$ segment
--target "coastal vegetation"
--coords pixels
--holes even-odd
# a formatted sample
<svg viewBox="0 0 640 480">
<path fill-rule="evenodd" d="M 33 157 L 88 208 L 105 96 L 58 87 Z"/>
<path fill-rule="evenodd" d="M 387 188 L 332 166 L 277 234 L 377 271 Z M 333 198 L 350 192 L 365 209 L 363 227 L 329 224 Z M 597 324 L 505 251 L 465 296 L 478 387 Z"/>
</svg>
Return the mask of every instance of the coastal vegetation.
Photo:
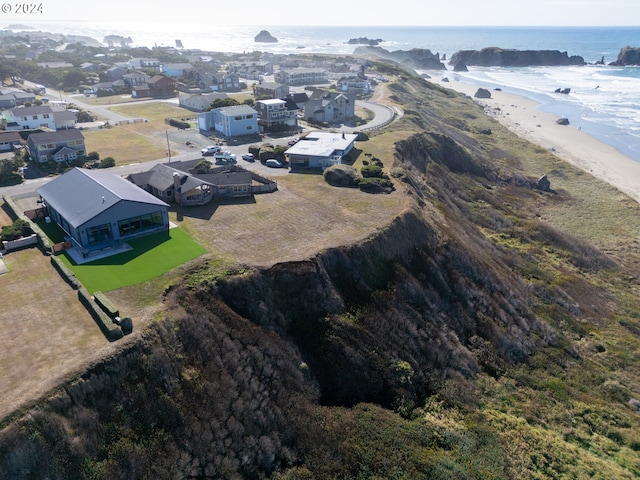
<svg viewBox="0 0 640 480">
<path fill-rule="evenodd" d="M 175 210 L 172 218 L 208 251 L 204 257 L 150 283 L 109 291 L 109 298 L 124 311 L 146 311 L 151 319 L 112 355 L 101 358 L 29 410 L 4 422 L 0 437 L 0 470 L 8 477 L 106 479 L 116 478 L 427 479 L 602 478 L 631 479 L 640 476 L 640 372 L 637 359 L 640 335 L 638 234 L 640 206 L 613 188 L 514 135 L 485 114 L 471 99 L 437 86 L 397 66 L 373 64 L 390 77 L 385 101 L 403 108 L 404 117 L 361 143 L 352 167 L 378 178 L 389 176 L 396 189 L 388 195 L 369 195 L 356 189 L 332 187 L 317 175 L 286 176 L 277 195 L 261 196 L 249 212 L 245 205 L 221 205 L 215 209 Z M 553 185 L 549 192 L 535 188 L 535 180 L 545 172 Z"/>
</svg>

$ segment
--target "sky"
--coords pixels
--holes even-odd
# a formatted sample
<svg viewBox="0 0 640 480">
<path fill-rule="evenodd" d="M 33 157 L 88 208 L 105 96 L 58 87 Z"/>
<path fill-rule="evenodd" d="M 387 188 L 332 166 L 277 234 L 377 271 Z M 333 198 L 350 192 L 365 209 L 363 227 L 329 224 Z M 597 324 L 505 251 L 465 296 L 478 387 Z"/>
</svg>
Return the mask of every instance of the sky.
<svg viewBox="0 0 640 480">
<path fill-rule="evenodd" d="M 134 0 L 110 0 L 103 2 L 88 2 L 84 0 L 35 0 L 28 3 L 5 0 L 0 0 L 0 25 L 9 22 L 28 22 L 32 20 L 53 21 L 66 20 L 100 22 L 142 22 L 169 23 L 173 21 L 201 23 L 208 22 L 213 28 L 220 23 L 235 25 L 351 25 L 376 26 L 556 26 L 640 26 L 640 0 L 487 0 L 483 2 L 476 0 L 441 0 L 433 2 L 422 2 L 418 0 L 373 0 L 365 1 L 321 0 L 317 2 L 301 2 L 285 1 L 288 7 L 273 7 L 277 3 L 260 0 L 239 0 L 225 3 L 212 0 L 164 1 Z M 20 11 L 19 5 L 34 5 L 35 11 Z"/>
</svg>

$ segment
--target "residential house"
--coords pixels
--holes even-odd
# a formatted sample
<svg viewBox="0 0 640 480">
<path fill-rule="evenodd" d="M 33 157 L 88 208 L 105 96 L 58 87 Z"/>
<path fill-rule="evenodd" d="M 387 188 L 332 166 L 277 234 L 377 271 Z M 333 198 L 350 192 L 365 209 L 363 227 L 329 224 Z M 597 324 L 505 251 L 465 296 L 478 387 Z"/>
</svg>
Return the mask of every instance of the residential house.
<svg viewBox="0 0 640 480">
<path fill-rule="evenodd" d="M 355 116 L 355 102 L 356 98 L 355 94 L 349 93 L 341 93 L 316 90 L 312 94 L 308 101 L 304 105 L 304 119 L 310 121 L 331 123 L 342 122 Z"/>
<path fill-rule="evenodd" d="M 0 94 L 0 109 L 14 108 L 14 107 L 23 105 L 28 102 L 32 102 L 36 100 L 36 94 L 29 92 L 25 92 L 21 90 L 13 90 L 11 91 L 6 91 L 2 94 Z"/>
<path fill-rule="evenodd" d="M 264 76 L 273 75 L 273 64 L 269 62 L 237 62 L 230 65 L 229 69 L 233 71 L 242 78 L 249 80 L 259 80 Z"/>
<path fill-rule="evenodd" d="M 56 130 L 68 129 L 77 128 L 77 117 L 76 113 L 68 110 L 62 110 L 58 111 L 54 110 L 53 112 L 54 122 Z"/>
<path fill-rule="evenodd" d="M 163 74 L 167 76 L 176 78 L 185 76 L 186 74 L 194 69 L 193 65 L 189 63 L 173 63 L 169 64 L 165 64 L 161 65 L 160 70 Z"/>
<path fill-rule="evenodd" d="M 102 68 L 101 68 L 100 64 L 92 63 L 94 62 L 84 62 L 80 65 L 80 69 L 85 72 L 92 72 L 96 73 L 100 72 Z"/>
<path fill-rule="evenodd" d="M 174 79 L 161 75 L 156 75 L 151 77 L 147 83 L 149 90 L 150 96 L 155 97 L 172 97 L 176 95 L 176 82 Z"/>
<path fill-rule="evenodd" d="M 345 78 L 341 79 L 337 84 L 338 90 L 344 93 L 352 93 L 358 95 L 363 95 L 365 96 L 371 94 L 371 90 L 372 92 L 370 81 L 366 78 L 355 77 Z"/>
<path fill-rule="evenodd" d="M 125 94 L 130 92 L 130 88 L 124 81 L 123 79 L 111 81 L 98 83 L 93 86 L 93 89 L 97 96 L 107 96 L 114 95 Z"/>
<path fill-rule="evenodd" d="M 155 58 L 142 58 L 139 57 L 130 59 L 127 63 L 128 68 L 132 69 L 141 70 L 148 70 L 161 71 L 161 65 L 159 60 Z"/>
<path fill-rule="evenodd" d="M 290 165 L 292 170 L 299 169 L 324 169 L 332 165 L 341 163 L 344 156 L 348 154 L 353 148 L 358 135 L 356 134 L 341 134 L 317 131 L 308 134 L 302 138 L 294 145 L 285 151 L 285 155 Z"/>
<path fill-rule="evenodd" d="M 151 95 L 150 89 L 148 84 L 146 83 L 145 83 L 141 85 L 135 85 L 131 87 L 131 94 L 133 98 L 141 98 L 150 97 Z"/>
<path fill-rule="evenodd" d="M 75 168 L 36 189 L 47 210 L 47 215 L 66 232 L 70 241 L 87 256 L 92 252 L 120 246 L 122 242 L 132 238 L 163 231 L 168 232 L 169 224 L 167 204 L 118 175 L 99 171 Z"/>
<path fill-rule="evenodd" d="M 86 156 L 86 150 L 84 137 L 81 131 L 77 129 L 65 129 L 52 132 L 33 133 L 28 136 L 27 141 L 27 147 L 31 160 L 40 163 L 51 161 L 61 162 L 66 161 L 72 161 L 82 157 Z"/>
<path fill-rule="evenodd" d="M 204 205 L 215 198 L 224 197 L 243 197 L 252 195 L 252 177 L 250 172 L 244 171 L 233 171 L 227 170 L 208 173 L 198 173 L 181 162 L 177 162 L 173 164 L 157 164 L 148 171 L 129 175 L 127 179 L 146 191 L 165 201 L 171 201 L 184 206 Z"/>
<path fill-rule="evenodd" d="M 216 73 L 202 73 L 196 78 L 199 78 L 197 84 L 200 89 L 217 92 L 240 91 L 240 78 L 236 73 L 222 72 Z"/>
<path fill-rule="evenodd" d="M 199 112 L 203 112 L 210 109 L 213 102 L 219 99 L 227 98 L 227 94 L 223 93 L 202 93 L 204 94 L 186 95 L 179 95 L 179 105 L 192 111 Z"/>
<path fill-rule="evenodd" d="M 252 108 L 247 105 L 238 105 L 236 106 L 222 107 L 214 109 L 210 111 L 198 114 L 198 126 L 201 131 L 205 132 L 214 130 L 221 133 L 226 137 L 230 137 L 254 134 L 258 133 L 257 112 Z"/>
<path fill-rule="evenodd" d="M 119 66 L 116 66 L 109 68 L 106 72 L 108 80 L 112 82 L 120 80 L 122 80 L 124 75 L 128 73 L 128 69 L 124 67 Z"/>
<path fill-rule="evenodd" d="M 122 76 L 122 79 L 125 83 L 127 85 L 132 88 L 132 87 L 145 85 L 151 77 L 147 74 L 143 72 L 136 71 L 132 72 L 126 74 Z"/>
<path fill-rule="evenodd" d="M 19 107 L 3 111 L 2 115 L 6 122 L 6 130 L 38 129 L 43 128 L 54 130 L 56 129 L 53 111 L 52 107 L 44 105 L 43 106 Z"/>
<path fill-rule="evenodd" d="M 15 150 L 17 146 L 20 146 L 23 142 L 22 138 L 19 132 L 13 131 L 7 132 L 0 132 L 0 152 L 2 153 L 9 152 Z"/>
<path fill-rule="evenodd" d="M 289 86 L 283 84 L 272 82 L 266 82 L 262 83 L 258 83 L 254 85 L 254 94 L 255 98 L 267 98 L 282 99 L 289 95 L 290 91 Z"/>
<path fill-rule="evenodd" d="M 274 77 L 277 82 L 289 85 L 307 85 L 328 83 L 328 71 L 323 68 L 312 68 L 298 67 L 300 68 L 287 69 L 283 69 L 275 73 Z"/>
<path fill-rule="evenodd" d="M 256 101 L 255 106 L 258 116 L 258 124 L 261 131 L 278 131 L 297 128 L 297 115 L 299 110 L 293 101 L 289 102 L 279 99 L 267 99 Z"/>
</svg>

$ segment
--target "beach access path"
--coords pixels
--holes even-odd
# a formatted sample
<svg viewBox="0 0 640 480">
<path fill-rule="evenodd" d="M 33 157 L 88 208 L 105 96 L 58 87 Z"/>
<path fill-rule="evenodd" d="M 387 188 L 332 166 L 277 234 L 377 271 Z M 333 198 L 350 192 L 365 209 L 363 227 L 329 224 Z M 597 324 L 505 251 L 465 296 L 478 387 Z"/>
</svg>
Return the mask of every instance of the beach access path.
<svg viewBox="0 0 640 480">
<path fill-rule="evenodd" d="M 449 88 L 469 96 L 482 105 L 487 113 L 519 136 L 554 153 L 555 155 L 615 187 L 640 203 L 640 162 L 634 160 L 612 146 L 600 141 L 571 125 L 561 125 L 557 123 L 558 116 L 538 110 L 538 103 L 523 96 L 491 89 L 491 98 L 473 98 L 479 86 L 452 79 L 448 82 L 433 80 L 444 88 Z"/>
</svg>

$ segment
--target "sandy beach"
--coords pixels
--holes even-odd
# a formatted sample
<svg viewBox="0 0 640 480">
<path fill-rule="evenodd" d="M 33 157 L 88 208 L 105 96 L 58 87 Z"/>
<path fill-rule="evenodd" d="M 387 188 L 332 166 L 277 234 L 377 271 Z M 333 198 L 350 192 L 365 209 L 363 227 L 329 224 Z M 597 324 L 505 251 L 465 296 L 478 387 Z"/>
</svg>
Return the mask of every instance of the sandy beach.
<svg viewBox="0 0 640 480">
<path fill-rule="evenodd" d="M 473 99 L 485 107 L 486 112 L 518 135 L 544 148 L 551 150 L 559 157 L 609 183 L 636 200 L 640 202 L 640 163 L 634 160 L 613 147 L 594 138 L 571 125 L 559 125 L 557 116 L 538 110 L 538 103 L 522 96 L 491 89 L 491 99 Z M 478 86 L 450 79 L 449 82 L 437 81 L 443 87 L 450 88 L 473 97 L 478 90 Z"/>
</svg>

